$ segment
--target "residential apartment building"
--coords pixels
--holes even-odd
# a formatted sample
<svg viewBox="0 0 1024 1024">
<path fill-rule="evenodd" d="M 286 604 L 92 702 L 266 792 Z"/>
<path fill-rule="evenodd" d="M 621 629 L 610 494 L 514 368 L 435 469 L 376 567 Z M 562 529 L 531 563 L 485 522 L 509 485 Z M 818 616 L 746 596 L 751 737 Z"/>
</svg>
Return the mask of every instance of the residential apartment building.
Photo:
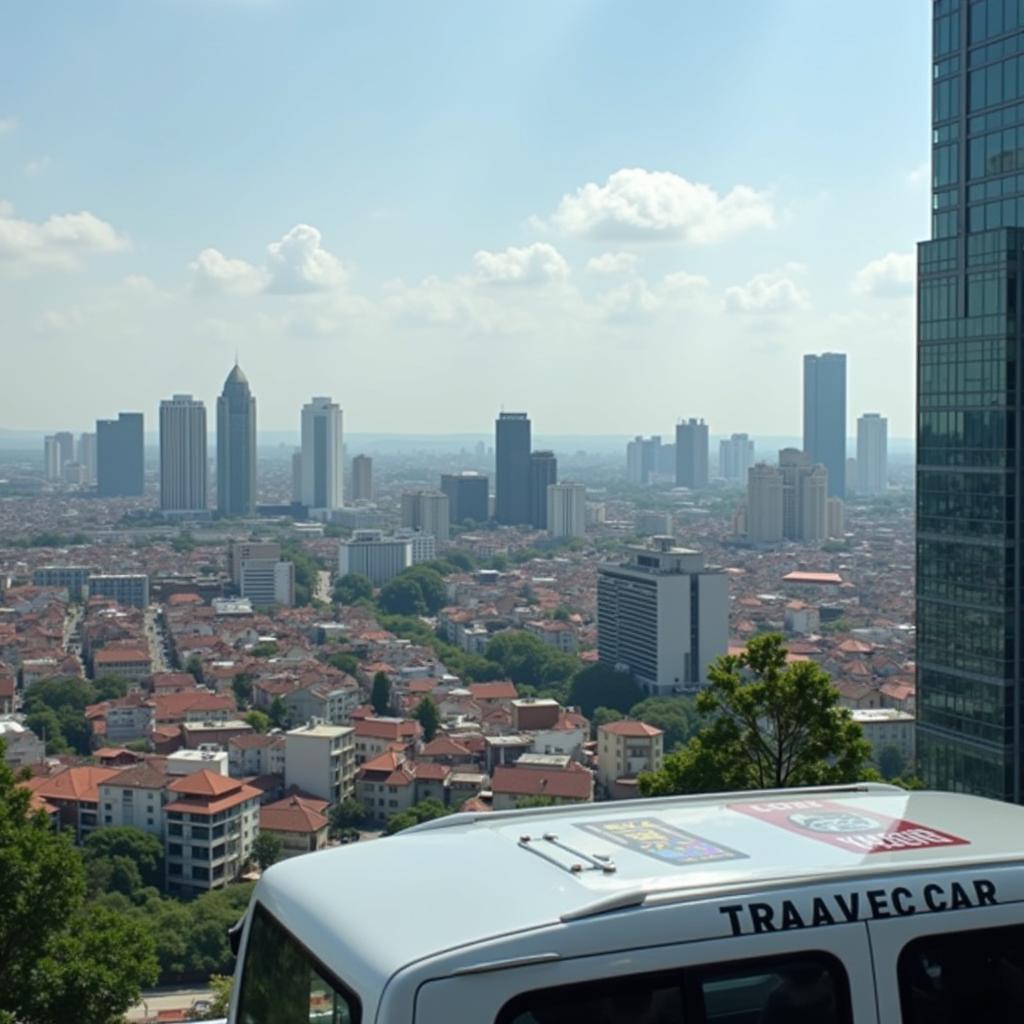
<svg viewBox="0 0 1024 1024">
<path fill-rule="evenodd" d="M 352 461 L 352 501 L 372 501 L 374 492 L 373 483 L 373 461 L 371 457 L 364 455 L 356 455 Z"/>
<path fill-rule="evenodd" d="M 207 770 L 202 770 L 175 779 L 167 785 L 169 801 L 164 807 L 166 826 L 165 861 L 166 887 L 170 893 L 185 895 L 224 887 L 240 875 L 251 858 L 253 845 L 259 829 L 259 802 L 261 791 L 242 782 Z"/>
<path fill-rule="evenodd" d="M 754 443 L 746 433 L 733 433 L 730 438 L 721 440 L 719 444 L 719 475 L 728 482 L 747 483 L 749 470 L 754 464 Z"/>
<path fill-rule="evenodd" d="M 450 498 L 442 491 L 419 490 L 419 491 L 403 493 L 401 499 L 401 524 L 403 528 L 413 530 L 432 537 L 438 542 L 443 543 L 447 542 L 450 536 Z"/>
<path fill-rule="evenodd" d="M 857 420 L 856 494 L 869 497 L 884 494 L 887 489 L 887 419 L 876 413 L 866 413 Z"/>
<path fill-rule="evenodd" d="M 294 564 L 290 561 L 266 559 L 246 559 L 241 566 L 240 595 L 251 602 L 253 609 L 266 609 L 276 607 L 292 607 L 295 602 L 295 579 Z"/>
<path fill-rule="evenodd" d="M 356 530 L 352 538 L 339 544 L 339 574 L 344 575 L 351 572 L 366 576 L 374 586 L 381 586 L 413 564 L 412 555 L 412 542 L 406 539 L 388 538 L 379 530 Z"/>
<path fill-rule="evenodd" d="M 150 764 L 143 763 L 117 772 L 99 785 L 100 807 L 100 821 L 103 827 L 130 827 L 142 830 L 162 840 L 164 836 L 164 823 L 163 806 L 170 798 L 167 790 L 168 776 Z"/>
<path fill-rule="evenodd" d="M 559 483 L 549 484 L 547 488 L 547 531 L 549 536 L 557 538 L 584 537 L 586 530 L 586 489 L 584 485 L 567 481 Z"/>
<path fill-rule="evenodd" d="M 160 446 L 160 508 L 166 511 L 188 512 L 205 511 L 208 503 L 207 488 L 208 477 L 206 408 L 203 402 L 194 400 L 191 395 L 174 395 L 172 399 L 161 401 L 159 414 Z"/>
<path fill-rule="evenodd" d="M 145 609 L 149 604 L 149 576 L 141 573 L 100 573 L 88 577 L 87 584 L 89 597 L 103 597 L 111 599 L 124 606 Z"/>
<path fill-rule="evenodd" d="M 313 722 L 285 733 L 285 783 L 288 788 L 295 786 L 302 792 L 319 798 L 333 805 L 354 794 L 355 758 L 354 731 L 352 727 Z"/>
<path fill-rule="evenodd" d="M 91 576 L 101 574 L 98 566 L 58 566 L 52 565 L 39 567 L 33 570 L 32 580 L 34 586 L 57 587 L 66 588 L 70 601 L 81 602 L 88 589 L 88 581 Z"/>
<path fill-rule="evenodd" d="M 640 772 L 657 771 L 662 767 L 664 754 L 664 731 L 640 721 L 620 721 L 598 726 L 598 758 L 597 781 L 608 796 L 615 799 L 637 797 L 636 780 Z"/>
<path fill-rule="evenodd" d="M 746 532 L 749 542 L 757 544 L 779 544 L 784 538 L 784 520 L 783 473 L 776 467 L 761 463 L 750 468 L 748 472 L 746 523 Z"/>
<path fill-rule="evenodd" d="M 332 510 L 343 506 L 343 412 L 329 397 L 315 397 L 303 407 L 301 417 L 301 503 L 310 509 Z"/>
<path fill-rule="evenodd" d="M 677 423 L 675 452 L 676 458 L 676 485 L 694 490 L 707 488 L 709 477 L 709 437 L 708 428 L 703 419 L 691 419 Z"/>
</svg>

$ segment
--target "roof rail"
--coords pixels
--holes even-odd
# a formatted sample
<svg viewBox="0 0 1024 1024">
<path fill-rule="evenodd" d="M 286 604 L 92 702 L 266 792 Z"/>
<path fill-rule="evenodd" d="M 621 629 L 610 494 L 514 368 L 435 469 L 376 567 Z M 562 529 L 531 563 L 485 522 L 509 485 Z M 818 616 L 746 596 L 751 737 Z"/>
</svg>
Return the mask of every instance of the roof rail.
<svg viewBox="0 0 1024 1024">
<path fill-rule="evenodd" d="M 746 800 L 785 796 L 791 800 L 796 792 L 802 795 L 814 795 L 868 793 L 907 793 L 901 787 L 885 783 L 864 782 L 849 784 L 811 787 L 734 791 L 632 799 L 619 801 L 561 804 L 546 807 L 482 812 L 461 812 L 424 822 L 395 834 L 404 836 L 453 827 L 511 819 L 571 814 L 589 814 L 616 809 L 654 808 L 719 801 L 741 797 Z"/>
</svg>

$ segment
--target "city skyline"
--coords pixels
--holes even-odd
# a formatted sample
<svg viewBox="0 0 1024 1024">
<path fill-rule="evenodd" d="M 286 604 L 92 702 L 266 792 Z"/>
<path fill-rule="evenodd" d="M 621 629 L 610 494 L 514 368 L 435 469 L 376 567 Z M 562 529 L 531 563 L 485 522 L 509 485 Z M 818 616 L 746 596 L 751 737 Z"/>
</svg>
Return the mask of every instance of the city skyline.
<svg viewBox="0 0 1024 1024">
<path fill-rule="evenodd" d="M 843 18 L 844 47 L 816 45 L 836 38 L 840 13 L 786 1 L 736 18 L 732 4 L 658 9 L 658 18 L 635 18 L 609 7 L 526 4 L 527 13 L 465 8 L 466 19 L 432 19 L 410 5 L 399 29 L 380 14 L 312 3 L 301 8 L 269 1 L 257 4 L 151 4 L 145 13 L 118 4 L 102 29 L 73 7 L 55 23 L 28 8 L 11 17 L 0 52 L 17 88 L 7 90 L 0 116 L 0 285 L 11 370 L 19 380 L 0 427 L 44 430 L 31 396 L 45 389 L 77 430 L 92 421 L 93 406 L 154 408 L 167 393 L 190 392 L 212 409 L 214 392 L 196 388 L 194 379 L 215 380 L 236 349 L 253 380 L 273 380 L 260 409 L 266 429 L 287 429 L 311 391 L 328 390 L 366 430 L 441 433 L 472 431 L 499 407 L 527 408 L 554 433 L 647 432 L 706 401 L 705 419 L 756 435 L 797 435 L 799 412 L 763 392 L 763 381 L 788 379 L 789 362 L 821 348 L 858 353 L 849 381 L 850 409 L 884 408 L 894 437 L 911 436 L 913 414 L 912 243 L 926 231 L 927 107 L 927 10 L 870 2 L 852 29 Z M 300 36 L 310 49 L 293 74 L 272 86 L 261 73 L 280 42 Z M 373 46 L 354 46 L 351 38 L 386 41 L 408 55 L 418 88 L 383 74 Z M 848 99 L 845 84 L 867 60 L 905 103 L 880 103 L 881 91 Z M 623 39 L 649 53 L 652 75 L 630 78 L 605 74 Z M 462 91 L 451 119 L 437 115 L 452 77 L 492 76 L 487 89 Z M 847 142 L 841 155 L 798 126 L 841 117 Z M 136 43 L 154 32 L 179 38 L 183 50 L 173 60 Z M 642 390 L 621 388 L 623 367 L 658 365 Z M 501 370 L 470 381 L 467 367 L 484 350 Z M 87 67 L 55 56 L 80 45 L 95 56 Z M 382 409 L 369 384 L 387 378 L 391 401 Z M 121 85 L 143 55 L 145 71 L 128 95 Z M 205 60 L 207 45 L 232 53 L 224 63 Z M 141 339 L 149 357 L 124 374 Z M 501 75 L 518 68 L 524 48 L 534 54 L 523 75 Z M 124 122 L 142 130 L 142 145 L 123 137 Z M 282 165 L 265 154 L 281 148 L 297 156 Z M 102 158 L 82 131 L 107 139 Z M 97 174 L 98 160 L 109 160 L 121 173 Z M 892 372 L 873 376 L 868 367 L 881 358 Z M 486 37 L 479 54 L 457 42 Z M 884 14 L 887 33 L 871 31 Z"/>
</svg>

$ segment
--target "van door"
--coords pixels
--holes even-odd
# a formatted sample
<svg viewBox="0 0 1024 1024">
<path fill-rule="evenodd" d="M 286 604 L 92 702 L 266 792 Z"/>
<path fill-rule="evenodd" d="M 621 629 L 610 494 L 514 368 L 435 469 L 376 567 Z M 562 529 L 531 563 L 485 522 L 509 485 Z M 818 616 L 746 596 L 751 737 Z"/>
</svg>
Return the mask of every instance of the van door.
<svg viewBox="0 0 1024 1024">
<path fill-rule="evenodd" d="M 871 921 L 868 925 L 874 957 L 880 1024 L 980 1024 L 1024 1021 L 1024 904 L 1013 904 L 935 911 L 910 913 L 902 917 Z M 930 884 L 934 904 L 951 903 L 951 881 Z"/>
<path fill-rule="evenodd" d="M 855 924 L 653 947 L 569 959 L 532 957 L 534 962 L 521 966 L 467 968 L 450 977 L 427 982 L 417 991 L 415 1024 L 878 1024 L 866 926 Z"/>
</svg>

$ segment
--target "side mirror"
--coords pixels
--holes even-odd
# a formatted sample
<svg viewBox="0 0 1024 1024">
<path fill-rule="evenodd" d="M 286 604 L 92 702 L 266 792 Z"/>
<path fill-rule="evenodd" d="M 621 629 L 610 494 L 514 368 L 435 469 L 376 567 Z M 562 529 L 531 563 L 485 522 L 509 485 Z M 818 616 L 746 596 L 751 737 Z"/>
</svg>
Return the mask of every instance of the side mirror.
<svg viewBox="0 0 1024 1024">
<path fill-rule="evenodd" d="M 245 914 L 232 926 L 227 930 L 229 946 L 233 956 L 237 957 L 239 950 L 245 923 Z"/>
</svg>

